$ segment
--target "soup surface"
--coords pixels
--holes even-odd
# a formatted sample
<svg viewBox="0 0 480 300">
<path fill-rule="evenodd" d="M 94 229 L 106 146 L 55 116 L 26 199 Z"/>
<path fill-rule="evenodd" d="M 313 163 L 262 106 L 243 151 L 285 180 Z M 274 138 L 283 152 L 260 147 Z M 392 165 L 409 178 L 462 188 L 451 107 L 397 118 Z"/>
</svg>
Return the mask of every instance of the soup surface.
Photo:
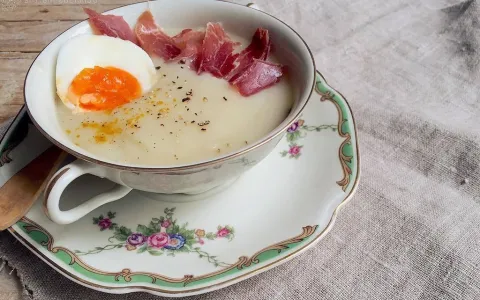
<svg viewBox="0 0 480 300">
<path fill-rule="evenodd" d="M 248 97 L 241 96 L 226 80 L 217 78 L 207 73 L 198 75 L 185 64 L 179 63 L 166 63 L 161 59 L 153 58 L 157 71 L 158 80 L 151 92 L 134 101 L 118 107 L 110 111 L 87 112 L 74 114 L 59 99 L 56 106 L 61 126 L 73 143 L 98 157 L 121 163 L 157 165 L 165 166 L 191 163 L 210 159 L 233 152 L 264 137 L 282 122 L 286 117 L 293 104 L 293 91 L 287 75 L 282 77 L 279 83 L 258 93 Z M 233 40 L 241 42 L 243 48 L 250 42 L 235 36 L 231 36 Z M 273 54 L 269 60 L 276 61 Z"/>
</svg>

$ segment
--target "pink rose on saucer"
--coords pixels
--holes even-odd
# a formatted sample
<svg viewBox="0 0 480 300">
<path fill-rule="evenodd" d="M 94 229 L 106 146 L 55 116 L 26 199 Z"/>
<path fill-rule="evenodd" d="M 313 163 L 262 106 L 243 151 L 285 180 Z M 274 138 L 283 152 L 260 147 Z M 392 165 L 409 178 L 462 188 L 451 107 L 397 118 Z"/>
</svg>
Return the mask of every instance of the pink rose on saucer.
<svg viewBox="0 0 480 300">
<path fill-rule="evenodd" d="M 161 248 L 168 244 L 170 239 L 168 234 L 164 232 L 159 232 L 161 233 L 156 233 L 149 236 L 147 240 L 148 245 L 155 248 Z"/>
<path fill-rule="evenodd" d="M 219 230 L 218 229 L 217 236 L 218 237 L 225 237 L 231 232 L 225 227 L 223 228 Z"/>
<path fill-rule="evenodd" d="M 171 225 L 171 221 L 168 219 L 164 220 L 161 224 L 161 227 L 167 228 Z"/>
<path fill-rule="evenodd" d="M 110 228 L 110 227 L 112 224 L 112 222 L 110 218 L 106 218 L 102 219 L 98 221 L 98 225 L 102 230 Z"/>
<path fill-rule="evenodd" d="M 291 154 L 293 156 L 298 156 L 300 154 L 301 148 L 300 146 L 294 145 L 295 146 L 291 146 L 289 150 L 289 154 Z"/>
</svg>

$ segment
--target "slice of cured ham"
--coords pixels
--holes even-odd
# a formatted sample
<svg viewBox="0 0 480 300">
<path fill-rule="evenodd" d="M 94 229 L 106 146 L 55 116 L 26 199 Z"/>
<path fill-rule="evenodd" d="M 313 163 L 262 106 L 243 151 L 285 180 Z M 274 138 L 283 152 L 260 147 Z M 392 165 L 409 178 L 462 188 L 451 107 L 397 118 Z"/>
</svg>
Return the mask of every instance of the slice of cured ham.
<svg viewBox="0 0 480 300">
<path fill-rule="evenodd" d="M 153 16 L 149 10 L 147 10 L 140 16 L 135 27 L 135 33 L 140 45 L 145 51 L 151 55 L 156 55 L 165 59 L 166 60 L 170 60 L 176 57 L 181 53 L 181 49 L 177 47 L 175 42 L 173 38 L 169 36 L 160 29 L 155 22 Z"/>
<path fill-rule="evenodd" d="M 269 87 L 275 84 L 280 81 L 280 77 L 284 74 L 284 66 L 256 59 L 254 59 L 253 63 L 236 78 L 231 84 L 236 87 L 241 95 L 245 96 L 249 96 Z"/>
<path fill-rule="evenodd" d="M 238 64 L 236 68 L 226 77 L 229 78 L 229 82 L 233 82 L 237 77 L 253 63 L 254 59 L 267 60 L 269 54 L 271 49 L 271 43 L 268 30 L 262 28 L 258 28 L 252 38 L 251 42 L 239 55 L 237 59 Z"/>
<path fill-rule="evenodd" d="M 177 47 L 181 49 L 181 53 L 174 59 L 179 60 L 184 60 L 189 63 L 191 69 L 197 71 L 198 69 L 201 58 L 203 41 L 205 36 L 205 32 L 201 31 L 197 31 L 190 29 L 186 29 L 172 38 L 174 40 Z"/>
<path fill-rule="evenodd" d="M 138 45 L 135 35 L 130 27 L 126 21 L 121 16 L 109 15 L 103 15 L 93 10 L 88 8 L 84 8 L 84 12 L 89 16 L 89 21 L 90 25 L 94 31 L 99 34 L 120 38 L 124 40 L 128 40 Z"/>
<path fill-rule="evenodd" d="M 233 54 L 234 46 L 238 45 L 231 40 L 225 32 L 222 26 L 218 23 L 207 23 L 206 33 L 203 41 L 202 48 L 201 59 L 197 73 L 200 73 L 204 71 L 211 73 L 214 77 L 222 78 L 231 72 L 235 67 L 234 63 L 239 54 Z"/>
</svg>

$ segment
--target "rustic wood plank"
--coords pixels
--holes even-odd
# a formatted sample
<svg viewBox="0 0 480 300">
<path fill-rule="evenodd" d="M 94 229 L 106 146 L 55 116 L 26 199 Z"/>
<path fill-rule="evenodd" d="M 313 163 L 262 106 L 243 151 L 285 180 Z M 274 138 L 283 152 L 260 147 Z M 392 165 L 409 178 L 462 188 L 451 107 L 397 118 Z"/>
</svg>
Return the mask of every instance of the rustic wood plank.
<svg viewBox="0 0 480 300">
<path fill-rule="evenodd" d="M 78 21 L 29 21 L 13 22 L 7 21 L 0 23 L 0 40 L 2 41 L 0 44 L 0 51 L 4 51 L 13 52 L 17 51 L 26 52 L 39 52 L 51 41 L 61 33 L 70 27 L 78 23 Z"/>
<path fill-rule="evenodd" d="M 123 0 L 112 0 L 113 4 L 79 5 L 48 5 L 18 6 L 13 11 L 0 14 L 0 51 L 12 51 L 35 52 L 41 51 L 47 44 L 65 30 L 88 17 L 82 11 L 82 6 L 88 6 L 93 8 L 100 12 L 112 9 L 124 5 Z M 137 2 L 141 2 L 137 0 L 133 0 L 126 3 Z"/>
<path fill-rule="evenodd" d="M 82 6 L 78 5 L 70 6 L 61 5 L 25 6 L 18 7 L 9 13 L 0 14 L 0 21 L 12 21 L 16 22 L 25 21 L 55 21 L 59 20 L 72 21 L 79 21 L 87 19 L 87 15 L 83 11 L 83 7 L 88 7 L 100 12 L 102 12 L 116 8 L 120 6 L 119 4 L 111 4 L 107 5 L 100 4 L 96 5 L 88 5 Z"/>
<path fill-rule="evenodd" d="M 20 7 L 33 6 L 37 6 L 46 7 L 57 5 L 65 7 L 65 10 L 69 10 L 76 6 L 80 7 L 87 6 L 92 7 L 97 5 L 101 6 L 102 5 L 114 5 L 119 6 L 142 2 L 147 2 L 144 0 L 100 0 L 102 1 L 96 0 L 63 0 L 25 0 L 21 1 L 16 1 L 18 2 L 16 6 L 13 10 L 17 9 Z M 70 2 L 67 4 L 65 3 Z"/>
<path fill-rule="evenodd" d="M 129 4 L 140 2 L 139 0 L 125 1 L 120 0 L 102 1 L 102 3 L 80 5 L 55 5 L 55 1 L 49 5 L 41 4 L 41 1 L 33 2 L 32 6 L 28 4 L 30 0 L 26 0 L 23 2 L 10 12 L 0 14 L 0 21 L 13 21 L 17 22 L 22 21 L 42 21 L 65 20 L 77 20 L 79 21 L 84 20 L 88 17 L 83 11 L 83 7 L 89 7 L 99 12 L 103 12 Z"/>
<path fill-rule="evenodd" d="M 13 117 L 15 117 L 20 110 L 22 108 L 23 104 L 18 104 L 12 103 L 14 104 L 1 104 L 0 119 L 0 124 L 2 124 L 7 121 L 11 119 Z"/>
<path fill-rule="evenodd" d="M 0 124 L 12 117 L 14 117 L 24 103 L 23 94 L 23 84 L 26 73 L 29 67 L 37 54 L 33 53 L 5 52 L 0 54 Z"/>
</svg>

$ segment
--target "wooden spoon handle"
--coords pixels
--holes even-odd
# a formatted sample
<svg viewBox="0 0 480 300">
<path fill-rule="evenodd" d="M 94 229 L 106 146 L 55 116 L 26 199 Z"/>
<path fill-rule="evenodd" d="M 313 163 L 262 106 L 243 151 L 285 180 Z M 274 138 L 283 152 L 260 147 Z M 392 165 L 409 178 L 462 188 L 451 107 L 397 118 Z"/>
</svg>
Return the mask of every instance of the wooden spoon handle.
<svg viewBox="0 0 480 300">
<path fill-rule="evenodd" d="M 0 231 L 4 230 L 17 222 L 20 218 L 26 214 L 45 187 L 48 180 L 55 172 L 61 163 L 66 157 L 67 153 L 56 147 L 52 146 L 22 169 L 5 183 L 0 189 Z"/>
</svg>

